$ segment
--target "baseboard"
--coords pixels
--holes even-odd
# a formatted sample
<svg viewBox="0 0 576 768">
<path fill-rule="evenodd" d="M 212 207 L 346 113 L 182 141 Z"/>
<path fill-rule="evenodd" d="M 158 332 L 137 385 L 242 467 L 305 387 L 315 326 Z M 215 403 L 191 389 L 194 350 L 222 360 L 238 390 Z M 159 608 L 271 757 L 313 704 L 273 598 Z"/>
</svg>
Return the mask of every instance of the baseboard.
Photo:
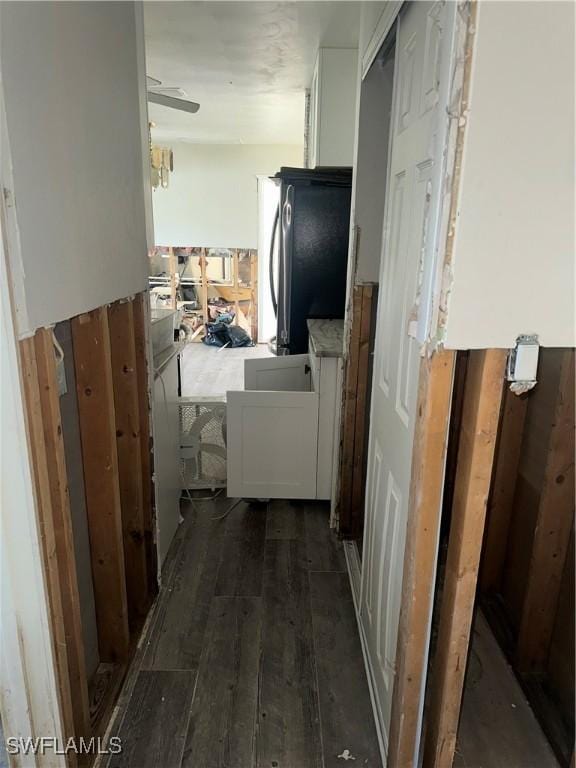
<svg viewBox="0 0 576 768">
<path fill-rule="evenodd" d="M 344 549 L 357 622 L 370 696 L 382 762 L 386 767 L 388 745 L 387 736 L 383 727 L 377 705 L 373 671 L 367 651 L 367 645 L 363 627 L 360 619 L 361 565 L 356 545 L 354 541 L 343 541 Z"/>
</svg>

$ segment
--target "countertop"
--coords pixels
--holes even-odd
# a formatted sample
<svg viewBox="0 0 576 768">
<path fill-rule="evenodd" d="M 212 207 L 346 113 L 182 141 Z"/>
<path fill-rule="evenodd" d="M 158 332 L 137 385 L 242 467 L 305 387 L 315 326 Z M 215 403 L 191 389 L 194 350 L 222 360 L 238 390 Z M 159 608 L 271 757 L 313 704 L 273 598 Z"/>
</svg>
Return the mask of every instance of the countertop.
<svg viewBox="0 0 576 768">
<path fill-rule="evenodd" d="M 311 347 L 315 355 L 321 357 L 343 357 L 344 320 L 312 319 L 308 319 L 307 322 Z"/>
<path fill-rule="evenodd" d="M 160 374 L 172 358 L 183 350 L 185 343 L 181 342 L 177 342 L 161 352 L 153 358 L 154 377 Z"/>
</svg>

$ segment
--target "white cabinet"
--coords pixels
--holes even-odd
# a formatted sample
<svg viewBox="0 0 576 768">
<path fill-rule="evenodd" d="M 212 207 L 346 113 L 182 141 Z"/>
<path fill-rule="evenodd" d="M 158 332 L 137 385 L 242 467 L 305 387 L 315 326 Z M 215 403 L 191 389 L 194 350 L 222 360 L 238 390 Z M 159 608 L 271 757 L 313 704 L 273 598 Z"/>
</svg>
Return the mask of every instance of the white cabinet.
<svg viewBox="0 0 576 768">
<path fill-rule="evenodd" d="M 318 357 L 311 348 L 310 354 L 245 360 L 245 390 L 227 392 L 227 468 L 229 497 L 333 500 L 338 456 L 339 419 L 342 378 L 342 357 Z"/>
<path fill-rule="evenodd" d="M 310 88 L 310 109 L 309 142 L 310 167 L 327 166 L 352 166 L 353 162 L 357 80 L 357 49 L 320 47 Z"/>
<path fill-rule="evenodd" d="M 153 417 L 154 449 L 154 476 L 156 511 L 156 525 L 158 564 L 162 566 L 179 523 L 181 486 L 180 471 L 180 439 L 178 395 L 178 355 L 172 353 L 168 360 L 155 370 L 153 394 L 154 398 Z"/>
</svg>

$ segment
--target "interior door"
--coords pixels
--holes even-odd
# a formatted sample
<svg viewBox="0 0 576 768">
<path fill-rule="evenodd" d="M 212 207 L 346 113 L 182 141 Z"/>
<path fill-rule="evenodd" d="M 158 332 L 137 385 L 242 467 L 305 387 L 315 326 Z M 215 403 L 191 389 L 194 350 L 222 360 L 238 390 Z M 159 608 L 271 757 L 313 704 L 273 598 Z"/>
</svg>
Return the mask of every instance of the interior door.
<svg viewBox="0 0 576 768">
<path fill-rule="evenodd" d="M 244 390 L 291 391 L 310 391 L 312 387 L 310 373 L 309 354 L 302 355 L 285 355 L 278 357 L 259 358 L 245 360 L 244 367 Z"/>
<path fill-rule="evenodd" d="M 360 619 L 378 712 L 380 730 L 386 751 L 390 719 L 399 617 L 420 355 L 420 348 L 412 334 L 421 302 L 422 276 L 437 248 L 435 240 L 439 213 L 444 147 L 447 130 L 447 56 L 450 60 L 456 4 L 451 2 L 414 2 L 405 5 L 398 19 L 394 81 L 394 106 L 392 118 L 377 320 L 368 459 L 366 506 L 366 533 L 364 540 Z"/>
</svg>

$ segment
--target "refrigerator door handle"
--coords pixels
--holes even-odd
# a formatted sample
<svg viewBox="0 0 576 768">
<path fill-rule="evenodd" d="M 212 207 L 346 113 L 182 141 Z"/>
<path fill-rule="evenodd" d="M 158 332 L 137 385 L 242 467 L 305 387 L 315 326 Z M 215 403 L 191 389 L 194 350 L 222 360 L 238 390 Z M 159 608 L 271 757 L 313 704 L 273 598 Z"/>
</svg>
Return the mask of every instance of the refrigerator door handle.
<svg viewBox="0 0 576 768">
<path fill-rule="evenodd" d="M 282 210 L 282 247 L 280 251 L 280 272 L 281 300 L 278 319 L 279 335 L 277 342 L 279 347 L 288 347 L 290 340 L 289 326 L 290 320 L 291 282 L 291 270 L 293 231 L 292 226 L 292 219 L 294 195 L 294 185 L 288 185 Z"/>
<path fill-rule="evenodd" d="M 280 204 L 279 202 L 275 215 L 272 231 L 269 258 L 269 273 L 270 293 L 275 317 L 277 317 L 278 313 L 278 304 L 276 288 L 276 279 L 274 266 L 274 255 L 280 219 Z"/>
</svg>

